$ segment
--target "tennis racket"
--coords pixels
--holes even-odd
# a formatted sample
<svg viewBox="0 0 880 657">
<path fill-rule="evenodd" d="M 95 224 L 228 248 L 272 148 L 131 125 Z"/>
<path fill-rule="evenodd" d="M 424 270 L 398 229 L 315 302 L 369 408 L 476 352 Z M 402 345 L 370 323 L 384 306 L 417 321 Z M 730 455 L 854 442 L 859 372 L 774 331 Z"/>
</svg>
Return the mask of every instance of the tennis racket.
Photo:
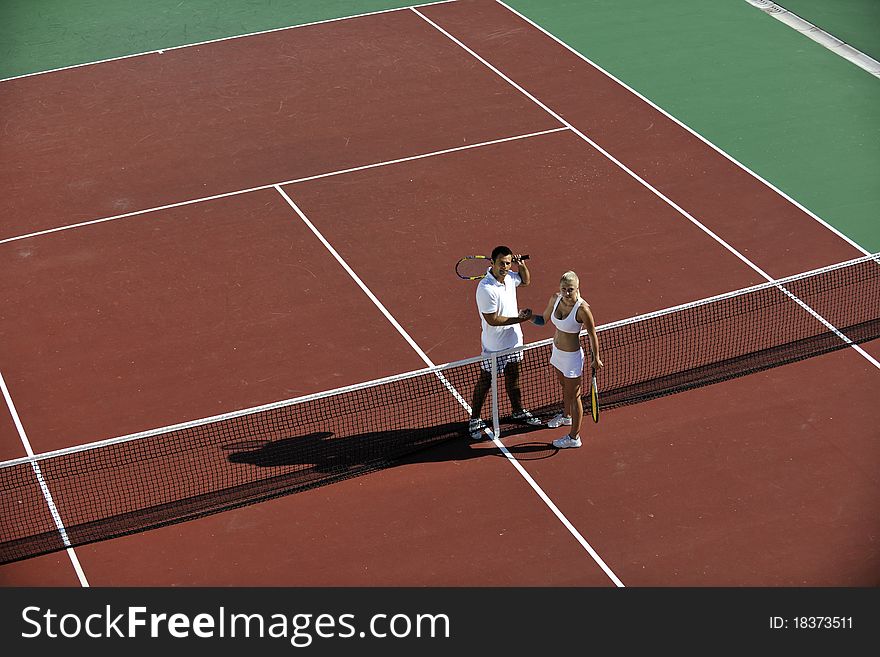
<svg viewBox="0 0 880 657">
<path fill-rule="evenodd" d="M 456 263 L 455 270 L 457 275 L 464 280 L 478 280 L 483 278 L 486 274 L 487 269 L 491 266 L 491 258 L 483 255 L 470 255 L 462 258 Z M 522 255 L 521 260 L 529 260 L 529 255 Z"/>
<path fill-rule="evenodd" d="M 599 419 L 599 413 L 598 392 L 596 370 L 592 368 L 590 400 L 591 398 L 591 412 L 592 418 L 595 423 L 598 423 Z"/>
</svg>

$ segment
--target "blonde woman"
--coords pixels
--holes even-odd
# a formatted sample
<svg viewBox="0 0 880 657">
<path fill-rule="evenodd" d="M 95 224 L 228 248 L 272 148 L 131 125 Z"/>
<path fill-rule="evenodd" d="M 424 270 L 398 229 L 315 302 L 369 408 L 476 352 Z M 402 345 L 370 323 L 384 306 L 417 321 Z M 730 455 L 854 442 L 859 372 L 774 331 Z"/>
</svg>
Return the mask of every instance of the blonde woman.
<svg viewBox="0 0 880 657">
<path fill-rule="evenodd" d="M 550 362 L 563 389 L 563 412 L 548 421 L 547 425 L 552 428 L 566 425 L 572 427 L 568 434 L 552 442 L 556 448 L 576 448 L 582 445 L 579 432 L 583 416 L 583 406 L 581 396 L 581 385 L 585 356 L 579 337 L 581 330 L 587 329 L 592 355 L 591 367 L 595 369 L 601 368 L 603 364 L 599 356 L 599 346 L 594 319 L 586 301 L 580 297 L 578 276 L 572 271 L 567 271 L 561 278 L 559 291 L 551 297 L 543 314 L 543 323 L 536 317 L 536 324 L 543 324 L 552 321 L 556 328 Z"/>
</svg>

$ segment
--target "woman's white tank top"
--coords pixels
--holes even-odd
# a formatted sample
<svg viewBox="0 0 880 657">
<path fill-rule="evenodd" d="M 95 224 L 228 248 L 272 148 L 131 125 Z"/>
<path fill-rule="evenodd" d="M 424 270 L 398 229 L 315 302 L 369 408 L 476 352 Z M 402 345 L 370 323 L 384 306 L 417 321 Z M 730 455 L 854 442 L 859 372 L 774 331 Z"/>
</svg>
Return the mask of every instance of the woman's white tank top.
<svg viewBox="0 0 880 657">
<path fill-rule="evenodd" d="M 551 318 L 556 328 L 563 332 L 572 333 L 579 333 L 584 325 L 576 320 L 577 311 L 582 303 L 586 303 L 582 297 L 578 299 L 568 316 L 561 320 L 556 317 L 556 310 L 562 297 L 560 294 L 555 303 L 551 314 Z"/>
</svg>

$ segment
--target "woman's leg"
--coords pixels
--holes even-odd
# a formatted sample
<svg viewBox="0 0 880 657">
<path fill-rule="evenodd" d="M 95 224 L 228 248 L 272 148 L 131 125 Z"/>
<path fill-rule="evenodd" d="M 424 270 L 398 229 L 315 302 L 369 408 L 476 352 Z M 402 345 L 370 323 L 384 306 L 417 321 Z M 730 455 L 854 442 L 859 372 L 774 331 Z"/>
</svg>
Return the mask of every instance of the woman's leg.
<svg viewBox="0 0 880 657">
<path fill-rule="evenodd" d="M 564 395 L 564 406 L 572 420 L 571 429 L 569 434 L 573 439 L 578 436 L 583 417 L 583 406 L 581 396 L 581 378 L 567 378 L 563 377 Z"/>
<path fill-rule="evenodd" d="M 552 366 L 563 393 L 563 403 L 562 414 L 567 417 L 571 417 L 571 411 L 568 399 L 566 393 L 566 379 L 562 372 Z"/>
</svg>

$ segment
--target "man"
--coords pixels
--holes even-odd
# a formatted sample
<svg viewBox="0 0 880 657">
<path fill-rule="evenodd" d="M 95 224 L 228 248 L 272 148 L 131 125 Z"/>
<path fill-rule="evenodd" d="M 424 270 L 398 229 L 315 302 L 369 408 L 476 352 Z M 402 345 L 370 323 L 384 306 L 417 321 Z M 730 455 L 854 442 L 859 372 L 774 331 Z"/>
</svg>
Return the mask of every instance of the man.
<svg viewBox="0 0 880 657">
<path fill-rule="evenodd" d="M 497 246 L 491 253 L 492 266 L 477 286 L 476 301 L 482 324 L 481 343 L 483 356 L 523 345 L 523 336 L 520 324 L 531 319 L 532 313 L 529 308 L 518 311 L 516 287 L 530 284 L 530 274 L 525 260 L 505 246 Z M 540 424 L 540 420 L 522 407 L 521 392 L 519 385 L 520 365 L 523 358 L 522 351 L 497 357 L 499 373 L 504 373 L 505 387 L 513 409 L 513 418 L 531 425 Z M 491 386 L 491 359 L 483 361 L 479 378 L 474 390 L 469 430 L 472 439 L 479 440 L 485 438 L 486 423 L 480 417 L 485 398 Z M 517 265 L 518 271 L 512 271 L 513 264 Z"/>
</svg>

